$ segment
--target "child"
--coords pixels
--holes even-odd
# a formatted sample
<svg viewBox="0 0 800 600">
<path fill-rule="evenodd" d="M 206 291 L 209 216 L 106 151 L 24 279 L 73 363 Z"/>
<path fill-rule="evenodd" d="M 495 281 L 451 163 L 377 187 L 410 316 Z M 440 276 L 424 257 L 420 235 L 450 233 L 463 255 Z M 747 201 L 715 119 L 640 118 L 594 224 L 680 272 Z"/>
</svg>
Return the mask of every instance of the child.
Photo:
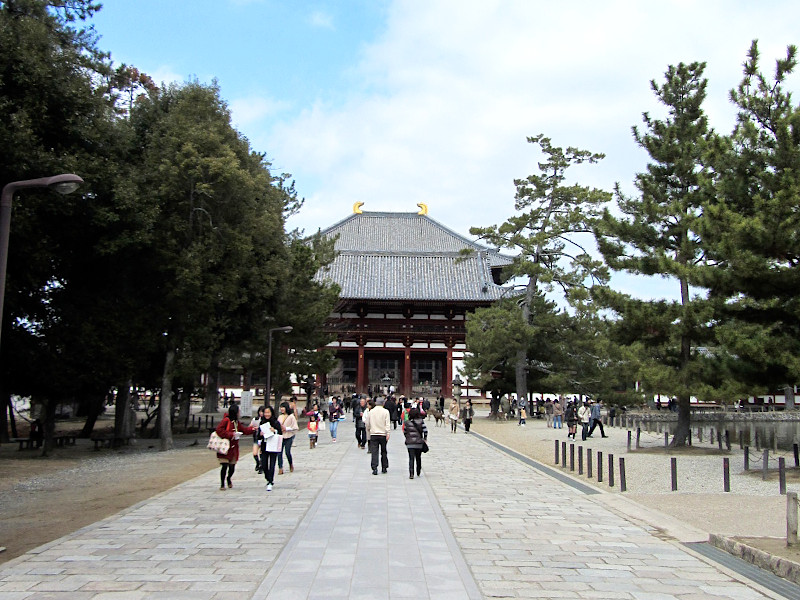
<svg viewBox="0 0 800 600">
<path fill-rule="evenodd" d="M 316 445 L 318 435 L 319 423 L 321 416 L 318 409 L 318 405 L 315 403 L 310 411 L 308 411 L 304 414 L 308 417 L 308 423 L 307 428 L 310 445 L 310 449 L 314 449 Z"/>
</svg>

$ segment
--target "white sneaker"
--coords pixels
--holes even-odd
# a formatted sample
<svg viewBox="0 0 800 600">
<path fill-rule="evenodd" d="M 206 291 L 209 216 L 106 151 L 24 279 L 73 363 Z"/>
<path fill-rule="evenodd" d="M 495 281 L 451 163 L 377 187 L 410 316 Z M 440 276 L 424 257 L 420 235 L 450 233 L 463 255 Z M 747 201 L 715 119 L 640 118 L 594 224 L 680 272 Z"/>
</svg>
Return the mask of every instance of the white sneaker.
<svg viewBox="0 0 800 600">
<path fill-rule="evenodd" d="M 266 487 L 266 491 L 271 492 L 272 490 L 272 484 L 267 484 Z"/>
</svg>

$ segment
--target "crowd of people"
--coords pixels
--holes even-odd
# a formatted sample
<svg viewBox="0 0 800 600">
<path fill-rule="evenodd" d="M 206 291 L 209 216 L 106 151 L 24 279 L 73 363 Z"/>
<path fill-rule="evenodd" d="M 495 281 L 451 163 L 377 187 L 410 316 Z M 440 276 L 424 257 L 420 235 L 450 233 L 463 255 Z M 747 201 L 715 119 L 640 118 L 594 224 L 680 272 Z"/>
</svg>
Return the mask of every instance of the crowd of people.
<svg viewBox="0 0 800 600">
<path fill-rule="evenodd" d="M 469 398 L 462 404 L 453 398 L 446 414 L 444 410 L 445 397 L 436 397 L 434 408 L 427 398 L 410 399 L 392 394 L 371 398 L 354 394 L 348 398 L 332 397 L 326 402 L 312 402 L 302 414 L 305 418 L 310 450 L 316 449 L 320 433 L 328 429 L 332 443 L 337 443 L 339 423 L 350 414 L 355 427 L 355 437 L 359 449 L 366 449 L 371 457 L 370 468 L 373 475 L 378 475 L 378 467 L 384 475 L 389 469 L 387 445 L 392 433 L 400 427 L 408 453 L 409 478 L 419 477 L 422 470 L 422 454 L 426 452 L 428 431 L 425 420 L 431 410 L 438 410 L 438 416 L 449 421 L 451 432 L 456 433 L 461 422 L 465 433 L 469 433 L 475 411 Z M 239 406 L 233 402 L 216 429 L 217 436 L 230 440 L 228 452 L 217 454 L 220 465 L 220 489 L 233 488 L 232 479 L 239 456 L 239 440 L 242 435 L 252 435 L 255 470 L 266 478 L 266 491 L 271 491 L 275 483 L 275 470 L 279 476 L 284 474 L 284 458 L 291 473 L 295 470 L 291 450 L 299 425 L 297 399 L 293 396 L 289 402 L 282 402 L 276 410 L 269 406 L 259 407 L 257 416 L 247 426 L 239 422 Z M 547 426 L 556 429 L 568 428 L 567 438 L 576 439 L 578 423 L 583 441 L 590 438 L 598 427 L 602 437 L 608 437 L 604 431 L 602 404 L 587 398 L 582 401 L 577 397 L 570 399 L 562 395 L 555 400 L 547 399 L 530 407 L 533 414 L 547 417 Z M 524 399 L 518 401 L 512 397 L 501 403 L 501 412 L 518 416 L 518 426 L 525 427 L 530 404 Z"/>
</svg>

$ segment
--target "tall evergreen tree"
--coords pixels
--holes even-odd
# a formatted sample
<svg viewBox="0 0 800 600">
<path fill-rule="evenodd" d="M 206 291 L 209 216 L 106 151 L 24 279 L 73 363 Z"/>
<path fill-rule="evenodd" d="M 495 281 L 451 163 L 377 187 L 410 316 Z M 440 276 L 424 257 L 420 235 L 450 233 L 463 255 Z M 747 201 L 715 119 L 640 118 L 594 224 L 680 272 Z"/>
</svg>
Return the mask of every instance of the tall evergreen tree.
<svg viewBox="0 0 800 600">
<path fill-rule="evenodd" d="M 557 288 L 567 294 L 568 299 L 578 301 L 587 297 L 589 282 L 605 282 L 606 270 L 602 263 L 594 258 L 583 245 L 581 235 L 592 232 L 592 221 L 599 216 L 602 205 L 610 199 L 610 194 L 601 190 L 576 184 L 566 185 L 566 171 L 572 166 L 595 163 L 605 156 L 571 147 L 565 149 L 551 145 L 551 139 L 540 134 L 527 139 L 529 143 L 538 145 L 546 158 L 538 164 L 540 172 L 516 181 L 515 210 L 521 212 L 499 225 L 471 228 L 469 232 L 498 248 L 504 248 L 518 252 L 513 263 L 506 271 L 506 276 L 527 278 L 522 306 L 521 316 L 523 325 L 533 324 L 537 318 L 534 304 L 537 297 Z M 517 396 L 521 398 L 528 396 L 528 375 L 530 365 L 527 350 L 534 340 L 526 340 L 518 349 L 515 364 Z"/>
<path fill-rule="evenodd" d="M 705 256 L 697 225 L 710 193 L 704 159 L 710 133 L 702 105 L 706 95 L 705 63 L 694 63 L 668 67 L 663 85 L 652 80 L 651 86 L 657 98 L 667 109 L 667 117 L 662 121 L 643 114 L 645 132 L 633 127 L 633 135 L 639 145 L 647 151 L 651 159 L 646 172 L 637 175 L 635 182 L 639 195 L 631 197 L 624 196 L 617 185 L 616 198 L 622 217 L 617 217 L 607 209 L 597 227 L 598 246 L 611 269 L 667 278 L 675 282 L 681 298 L 677 301 L 638 300 L 611 290 L 598 291 L 597 297 L 624 318 L 625 343 L 638 343 L 650 359 L 649 365 L 640 372 L 646 388 L 654 392 L 674 394 L 678 398 L 679 418 L 672 445 L 683 445 L 688 438 L 690 422 L 690 396 L 710 392 L 703 385 L 704 364 L 711 356 L 701 348 L 711 340 L 712 304 L 690 287 L 696 280 Z"/>
<path fill-rule="evenodd" d="M 724 312 L 718 335 L 724 346 L 739 359 L 734 374 L 745 383 L 771 389 L 786 384 L 791 402 L 793 385 L 800 379 L 800 303 L 796 291 L 800 285 L 800 215 L 797 208 L 800 203 L 800 110 L 785 87 L 786 79 L 797 66 L 797 48 L 789 45 L 785 58 L 776 61 L 774 77 L 770 79 L 760 71 L 758 45 L 754 40 L 744 65 L 744 76 L 737 88 L 731 91 L 731 99 L 738 109 L 737 125 L 731 135 L 716 137 L 710 154 L 715 173 L 715 195 L 709 199 L 704 216 L 700 222 L 702 235 L 714 268 L 704 271 L 702 283 L 710 288 L 712 296 L 721 299 Z"/>
</svg>

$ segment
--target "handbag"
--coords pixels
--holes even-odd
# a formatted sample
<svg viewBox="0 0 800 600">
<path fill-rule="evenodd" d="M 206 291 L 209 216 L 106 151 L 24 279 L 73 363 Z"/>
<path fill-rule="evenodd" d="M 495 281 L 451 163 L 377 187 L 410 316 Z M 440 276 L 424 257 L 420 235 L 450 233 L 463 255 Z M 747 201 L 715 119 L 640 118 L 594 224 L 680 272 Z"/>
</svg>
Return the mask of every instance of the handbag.
<svg viewBox="0 0 800 600">
<path fill-rule="evenodd" d="M 323 432 L 326 428 L 325 421 L 323 420 L 321 420 L 317 422 L 318 426 L 318 430 L 323 430 Z"/>
<path fill-rule="evenodd" d="M 230 440 L 220 437 L 215 431 L 211 433 L 207 447 L 208 449 L 221 454 L 227 454 L 230 448 Z"/>
<path fill-rule="evenodd" d="M 422 453 L 426 453 L 429 451 L 429 447 L 426 440 L 423 440 L 423 443 L 421 451 Z"/>
</svg>

